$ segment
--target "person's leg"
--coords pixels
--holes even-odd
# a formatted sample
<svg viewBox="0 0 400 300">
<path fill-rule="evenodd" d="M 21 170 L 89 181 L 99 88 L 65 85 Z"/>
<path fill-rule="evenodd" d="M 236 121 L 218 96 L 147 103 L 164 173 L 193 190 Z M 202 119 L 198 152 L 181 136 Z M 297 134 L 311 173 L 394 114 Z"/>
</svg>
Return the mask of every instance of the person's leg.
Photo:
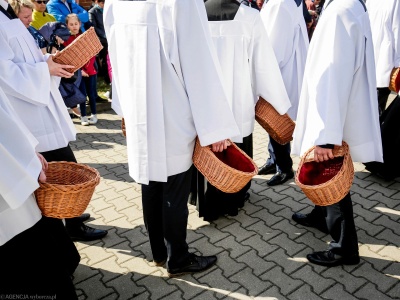
<svg viewBox="0 0 400 300">
<path fill-rule="evenodd" d="M 385 111 L 388 98 L 391 92 L 391 91 L 389 88 L 385 87 L 383 88 L 377 88 L 378 96 L 379 116 L 380 115 Z"/>
<path fill-rule="evenodd" d="M 190 191 L 191 173 L 192 169 L 191 168 L 187 171 L 173 176 L 168 176 L 168 181 L 164 184 L 163 191 L 163 201 L 162 205 L 164 237 L 167 245 L 168 257 L 168 268 L 176 268 L 188 259 L 189 255 L 188 249 L 188 245 L 186 241 L 188 216 L 188 206 L 187 202 Z"/>
<path fill-rule="evenodd" d="M 343 256 L 351 256 L 358 255 L 358 240 L 354 220 L 352 203 L 351 198 L 349 193 L 341 201 L 335 204 L 326 207 L 327 214 L 326 219 L 329 232 L 333 239 L 330 245 L 330 249 L 336 254 Z"/>
<path fill-rule="evenodd" d="M 274 174 L 279 170 L 277 170 L 275 153 L 271 143 L 271 139 L 270 138 L 268 145 L 269 158 L 267 159 L 266 163 L 259 168 L 258 175 L 263 175 Z"/>
<path fill-rule="evenodd" d="M 329 233 L 327 226 L 325 216 L 326 218 L 326 208 L 324 207 L 315 205 L 311 212 L 307 214 L 297 213 L 292 214 L 292 219 L 297 223 L 301 225 L 309 227 L 313 227 L 325 233 Z"/>
<path fill-rule="evenodd" d="M 280 144 L 270 137 L 270 141 L 275 155 L 275 160 L 277 173 L 266 183 L 270 186 L 281 184 L 294 177 L 294 173 L 292 168 L 293 164 L 292 159 L 290 155 L 290 142 L 284 145 Z"/>
<path fill-rule="evenodd" d="M 0 246 L 0 255 L 2 262 L 0 275 L 1 291 L 4 294 L 26 295 L 31 296 L 40 295 L 54 297 L 54 299 L 71 300 L 78 299 L 71 278 L 71 266 L 77 267 L 80 257 L 76 250 L 73 264 L 66 260 L 64 254 L 66 251 L 63 247 L 73 244 L 67 235 L 61 220 L 56 220 L 49 225 L 43 217 L 40 221 L 30 228 L 19 234 L 2 246 Z M 68 243 L 59 242 L 63 240 Z"/>
<path fill-rule="evenodd" d="M 158 182 L 150 181 L 148 185 L 141 184 L 142 194 L 142 200 L 144 223 L 148 233 L 149 237 L 150 245 L 154 260 L 156 264 L 160 264 L 167 259 L 167 250 L 164 239 L 163 226 L 163 183 Z"/>
<path fill-rule="evenodd" d="M 96 109 L 97 89 L 97 75 L 89 75 L 91 76 L 85 78 L 86 88 L 89 99 L 90 106 L 91 112 L 92 115 L 96 115 L 97 111 Z"/>
<path fill-rule="evenodd" d="M 307 259 L 312 263 L 330 267 L 340 265 L 353 265 L 359 263 L 358 242 L 354 221 L 352 205 L 350 194 L 348 194 L 340 201 L 332 205 L 326 206 L 326 220 L 328 228 L 333 240 L 330 244 L 329 249 L 324 251 L 318 251 L 311 254 L 307 255 Z"/>
</svg>

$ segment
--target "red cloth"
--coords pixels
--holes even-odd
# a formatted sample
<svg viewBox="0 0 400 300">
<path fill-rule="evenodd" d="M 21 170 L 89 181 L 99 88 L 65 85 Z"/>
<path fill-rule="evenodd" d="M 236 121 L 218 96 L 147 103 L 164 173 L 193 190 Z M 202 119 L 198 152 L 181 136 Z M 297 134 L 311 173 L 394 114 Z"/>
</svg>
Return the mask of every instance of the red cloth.
<svg viewBox="0 0 400 300">
<path fill-rule="evenodd" d="M 85 72 L 90 76 L 98 74 L 96 69 L 95 66 L 96 57 L 92 57 L 81 69 Z M 70 44 L 82 33 L 78 33 L 77 35 L 71 35 L 68 40 L 63 43 L 63 46 L 67 47 Z"/>
<path fill-rule="evenodd" d="M 214 152 L 215 156 L 221 161 L 225 164 L 237 170 L 238 170 L 249 173 L 254 171 L 256 169 L 255 168 L 251 161 L 240 152 L 239 150 L 232 146 L 228 146 L 227 149 L 222 152 Z"/>
<path fill-rule="evenodd" d="M 312 186 L 322 184 L 330 180 L 339 172 L 343 165 L 344 157 L 336 157 L 330 160 L 319 163 L 314 161 L 304 163 L 301 168 L 299 172 L 299 180 L 301 184 Z"/>
</svg>

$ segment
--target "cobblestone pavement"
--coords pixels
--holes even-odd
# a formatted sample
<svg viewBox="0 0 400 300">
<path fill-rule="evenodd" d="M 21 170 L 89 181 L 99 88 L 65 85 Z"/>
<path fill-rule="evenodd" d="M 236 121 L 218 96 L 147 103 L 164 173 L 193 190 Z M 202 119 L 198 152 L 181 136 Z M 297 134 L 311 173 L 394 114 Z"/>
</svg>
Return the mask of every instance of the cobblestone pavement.
<svg viewBox="0 0 400 300">
<path fill-rule="evenodd" d="M 361 164 L 355 164 L 355 177 L 351 192 L 354 205 L 355 221 L 358 232 L 361 261 L 360 265 L 329 268 L 313 265 L 307 262 L 305 255 L 315 250 L 324 250 L 331 237 L 313 229 L 300 226 L 290 219 L 294 211 L 309 212 L 312 205 L 292 180 L 281 186 L 268 187 L 266 183 L 270 176 L 257 176 L 253 179 L 250 199 L 236 217 L 228 217 L 209 223 L 200 219 L 194 206 L 189 205 L 188 241 L 191 250 L 199 254 L 215 254 L 219 257 L 216 266 L 203 273 L 185 276 L 175 279 L 168 279 L 166 269 L 154 266 L 142 215 L 140 186 L 131 179 L 128 174 L 125 139 L 120 132 L 120 118 L 110 111 L 98 115 L 98 124 L 84 127 L 74 120 L 78 131 L 77 140 L 71 144 L 79 162 L 99 169 L 102 179 L 87 210 L 93 216 L 88 223 L 95 227 L 109 230 L 109 234 L 102 240 L 76 244 L 81 255 L 81 262 L 73 276 L 79 299 L 187 299 L 195 300 L 206 299 L 299 299 L 303 300 L 320 299 L 400 299 L 400 180 L 388 182 L 369 174 Z M 263 164 L 267 156 L 267 135 L 257 124 L 254 136 L 254 158 L 259 166 Z M 295 170 L 299 161 L 299 157 L 294 157 Z"/>
</svg>

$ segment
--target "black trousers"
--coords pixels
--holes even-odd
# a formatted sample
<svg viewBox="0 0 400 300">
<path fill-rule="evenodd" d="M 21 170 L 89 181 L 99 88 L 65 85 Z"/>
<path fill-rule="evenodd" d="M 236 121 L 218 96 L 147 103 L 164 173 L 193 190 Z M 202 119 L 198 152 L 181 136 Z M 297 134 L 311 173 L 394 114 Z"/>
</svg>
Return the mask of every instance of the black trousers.
<svg viewBox="0 0 400 300">
<path fill-rule="evenodd" d="M 270 136 L 270 143 L 268 148 L 269 150 L 270 158 L 268 159 L 268 163 L 275 163 L 277 172 L 280 171 L 284 173 L 288 173 L 292 170 L 293 162 L 291 157 L 290 154 L 291 149 L 290 142 L 284 145 L 282 145 L 277 142 Z"/>
<path fill-rule="evenodd" d="M 320 222 L 324 222 L 323 215 L 330 234 L 333 240 L 330 244 L 329 249 L 335 253 L 344 256 L 352 256 L 358 253 L 358 240 L 354 220 L 352 202 L 349 192 L 341 201 L 332 205 L 323 207 L 321 206 L 315 206 L 311 213 L 313 217 Z"/>
<path fill-rule="evenodd" d="M 178 268 L 189 258 L 188 245 L 186 241 L 188 216 L 188 209 L 187 202 L 190 190 L 191 174 L 192 168 L 187 171 L 173 176 L 169 176 L 167 182 L 160 182 L 150 181 L 148 185 L 142 185 L 142 198 L 144 221 L 149 237 L 153 258 L 156 262 L 160 262 L 168 258 L 167 264 L 168 268 Z"/>
<path fill-rule="evenodd" d="M 61 240 L 68 241 L 69 238 L 62 223 L 50 221 L 44 217 L 32 227 L 19 234 L 2 246 L 0 248 L 0 258 L 1 262 L 0 275 L 0 294 L 29 295 L 51 296 L 55 299 L 73 300 L 78 299 L 75 290 L 71 277 L 71 266 L 68 266 L 65 259 L 62 255 L 64 248 L 71 246 L 58 242 Z"/>
<path fill-rule="evenodd" d="M 244 199 L 246 192 L 250 189 L 251 181 L 244 186 L 241 190 L 235 193 L 227 193 L 223 192 L 207 182 L 207 189 L 202 195 L 200 187 L 198 190 L 198 206 L 199 216 L 204 218 L 205 221 L 212 221 L 217 219 L 221 216 L 226 215 L 234 216 L 238 215 L 238 210 L 244 206 Z M 251 133 L 249 136 L 243 138 L 243 143 L 236 143 L 237 146 L 252 158 L 253 156 L 253 138 Z M 204 176 L 198 172 L 198 187 L 204 185 Z"/>
<path fill-rule="evenodd" d="M 383 87 L 385 88 L 377 88 L 378 98 L 379 111 L 379 115 L 383 115 L 381 114 L 385 111 L 388 98 L 391 92 L 391 90 L 387 87 Z"/>
</svg>

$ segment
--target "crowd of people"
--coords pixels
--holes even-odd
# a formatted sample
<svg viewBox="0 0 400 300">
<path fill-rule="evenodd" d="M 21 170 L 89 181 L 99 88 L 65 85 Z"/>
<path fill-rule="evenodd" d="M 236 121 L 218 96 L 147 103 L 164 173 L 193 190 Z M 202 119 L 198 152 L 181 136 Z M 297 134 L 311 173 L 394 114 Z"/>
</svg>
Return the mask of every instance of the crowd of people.
<svg viewBox="0 0 400 300">
<path fill-rule="evenodd" d="M 227 214 L 235 216 L 251 195 L 250 183 L 237 193 L 227 194 L 208 183 L 192 165 L 192 156 L 196 138 L 215 152 L 222 152 L 229 146 L 228 139 L 236 143 L 248 156 L 252 157 L 256 101 L 268 101 L 280 115 L 287 113 L 296 123 L 292 144 L 281 145 L 270 136 L 268 148 L 269 158 L 259 170 L 259 175 L 274 174 L 266 183 L 270 186 L 279 185 L 294 177 L 292 154 L 301 156 L 314 145 L 314 161 L 325 162 L 333 159 L 333 148 L 345 142 L 349 145 L 352 159 L 366 164 L 373 173 L 386 158 L 379 117 L 385 115 L 391 72 L 400 65 L 400 6 L 397 0 L 387 0 L 384 5 L 378 0 L 258 0 L 203 0 L 139 1 L 98 0 L 88 12 L 73 0 L 30 1 L 26 0 L 0 0 L 0 68 L 8 72 L 0 72 L 0 148 L 2 168 L 0 175 L 0 257 L 19 257 L 1 268 L 8 277 L 1 281 L 6 293 L 56 294 L 58 299 L 77 299 L 71 277 L 81 258 L 72 241 L 102 239 L 108 232 L 84 225 L 89 214 L 63 221 L 42 216 L 32 195 L 39 182 L 46 182 L 47 161 L 77 161 L 68 143 L 75 140 L 75 129 L 66 108 L 63 84 L 69 84 L 89 98 L 92 117 L 86 116 L 86 98 L 80 107 L 81 125 L 96 124 L 97 73 L 113 86 L 112 109 L 125 120 L 129 174 L 142 188 L 143 216 L 155 265 L 167 267 L 169 278 L 204 271 L 217 263 L 216 255 L 201 256 L 190 253 L 186 238 L 189 193 L 198 208 L 200 217 L 212 221 Z M 315 206 L 309 214 L 293 213 L 292 220 L 301 225 L 314 227 L 332 236 L 328 249 L 307 254 L 307 259 L 312 263 L 329 267 L 358 264 L 360 260 L 351 197 L 349 193 L 337 203 L 326 206 Z M 52 60 L 53 48 L 66 47 L 89 27 L 93 25 L 104 49 L 75 74 L 66 71 L 72 66 L 58 64 Z M 49 35 L 42 29 L 51 23 L 54 27 Z M 398 119 L 389 106 L 391 113 L 388 118 Z M 59 34 L 55 34 L 56 20 Z"/>
</svg>

